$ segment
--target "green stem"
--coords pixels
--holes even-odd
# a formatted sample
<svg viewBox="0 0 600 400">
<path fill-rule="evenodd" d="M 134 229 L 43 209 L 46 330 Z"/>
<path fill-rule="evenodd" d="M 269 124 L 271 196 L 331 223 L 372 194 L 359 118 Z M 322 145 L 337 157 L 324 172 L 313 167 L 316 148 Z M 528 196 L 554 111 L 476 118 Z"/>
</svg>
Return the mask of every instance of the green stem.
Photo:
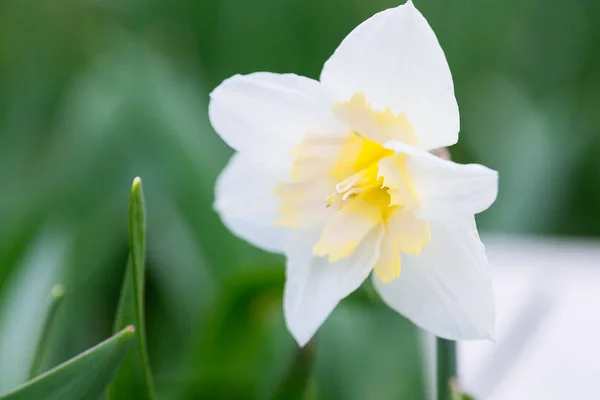
<svg viewBox="0 0 600 400">
<path fill-rule="evenodd" d="M 51 302 L 47 313 L 35 353 L 34 358 L 29 371 L 29 379 L 33 378 L 40 373 L 41 366 L 45 353 L 50 334 L 50 330 L 55 316 L 65 294 L 65 289 L 63 285 L 57 283 L 51 290 Z"/>
<path fill-rule="evenodd" d="M 457 375 L 456 342 L 440 338 L 436 338 L 437 367 L 437 386 L 438 400 L 452 400 L 451 386 L 456 379 Z"/>
<path fill-rule="evenodd" d="M 312 368 L 316 354 L 316 337 L 313 337 L 303 348 L 299 348 L 292 364 L 276 390 L 272 400 L 302 400 L 311 397 L 310 389 L 315 390 L 311 385 L 311 374 Z"/>
<path fill-rule="evenodd" d="M 130 251 L 131 259 L 131 269 L 133 280 L 133 287 L 135 311 L 135 324 L 138 328 L 138 345 L 141 362 L 143 378 L 147 398 L 153 400 L 157 398 L 154 388 L 147 349 L 144 313 L 145 258 L 145 234 L 146 226 L 144 198 L 142 188 L 142 183 L 140 178 L 136 177 L 133 182 L 130 200 L 129 215 Z"/>
</svg>

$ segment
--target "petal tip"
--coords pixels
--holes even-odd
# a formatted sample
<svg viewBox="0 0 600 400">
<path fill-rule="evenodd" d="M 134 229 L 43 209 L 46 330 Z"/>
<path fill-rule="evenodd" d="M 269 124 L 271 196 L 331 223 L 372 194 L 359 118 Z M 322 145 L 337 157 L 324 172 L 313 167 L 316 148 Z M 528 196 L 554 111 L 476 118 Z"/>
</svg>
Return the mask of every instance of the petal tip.
<svg viewBox="0 0 600 400">
<path fill-rule="evenodd" d="M 294 339 L 300 348 L 303 348 L 312 338 L 316 332 L 312 333 L 305 329 L 299 327 L 295 327 L 291 325 L 287 317 L 286 318 L 286 325 L 291 335 Z"/>
<path fill-rule="evenodd" d="M 296 342 L 300 348 L 302 348 L 306 346 L 312 337 L 306 338 L 301 338 L 297 336 L 293 336 Z"/>
</svg>

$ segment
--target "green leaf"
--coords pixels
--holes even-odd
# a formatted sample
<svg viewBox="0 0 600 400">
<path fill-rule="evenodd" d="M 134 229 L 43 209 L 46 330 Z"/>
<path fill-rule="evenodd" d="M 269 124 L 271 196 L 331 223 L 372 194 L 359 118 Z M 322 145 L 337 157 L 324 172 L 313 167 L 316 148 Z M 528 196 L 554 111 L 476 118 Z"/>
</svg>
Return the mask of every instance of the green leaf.
<svg viewBox="0 0 600 400">
<path fill-rule="evenodd" d="M 48 313 L 46 315 L 41 335 L 35 352 L 35 356 L 30 369 L 30 378 L 33 378 L 41 372 L 41 367 L 44 356 L 46 352 L 46 349 L 49 338 L 51 328 L 57 311 L 65 295 L 65 286 L 58 284 L 51 289 L 51 299 Z"/>
<path fill-rule="evenodd" d="M 144 199 L 141 180 L 138 176 L 134 179 L 130 198 L 129 213 L 130 243 L 130 257 L 123 282 L 119 304 L 115 320 L 114 331 L 119 330 L 128 325 L 133 324 L 139 327 L 135 339 L 137 346 L 127 355 L 122 367 L 111 383 L 108 390 L 108 398 L 112 400 L 133 398 L 140 399 L 152 400 L 157 398 L 154 388 L 153 380 L 148 358 L 145 329 L 144 310 L 145 256 L 145 232 L 146 228 Z"/>
<path fill-rule="evenodd" d="M 108 400 L 136 398 L 134 397 L 143 393 L 143 382 L 140 363 L 139 348 L 136 344 L 126 355 L 121 367 L 111 382 L 108 389 Z M 135 323 L 135 311 L 133 285 L 131 266 L 131 260 L 129 260 L 126 267 L 125 276 L 122 285 L 120 298 L 114 324 L 114 332 L 117 332 L 130 324 Z M 134 340 L 137 344 L 137 334 Z"/>
<path fill-rule="evenodd" d="M 127 351 L 135 332 L 134 326 L 130 326 L 107 340 L 32 380 L 11 392 L 0 397 L 0 400 L 37 400 L 41 399 L 48 400 L 92 400 L 99 397 L 113 376 Z"/>
</svg>

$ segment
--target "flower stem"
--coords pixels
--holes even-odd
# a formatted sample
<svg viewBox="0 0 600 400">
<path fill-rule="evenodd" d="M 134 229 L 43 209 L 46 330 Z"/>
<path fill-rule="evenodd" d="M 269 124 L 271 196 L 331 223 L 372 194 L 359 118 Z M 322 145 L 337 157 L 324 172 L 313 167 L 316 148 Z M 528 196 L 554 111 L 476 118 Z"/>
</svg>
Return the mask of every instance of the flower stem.
<svg viewBox="0 0 600 400">
<path fill-rule="evenodd" d="M 317 389 L 313 386 L 317 383 L 311 381 L 311 374 L 312 368 L 316 354 L 316 337 L 313 337 L 303 348 L 299 348 L 293 361 L 286 375 L 280 383 L 272 399 L 287 399 L 285 400 L 298 399 L 302 400 L 314 398 L 310 396 Z"/>
<path fill-rule="evenodd" d="M 438 400 L 452 400 L 451 385 L 455 382 L 457 375 L 456 344 L 456 342 L 440 338 L 436 338 L 437 368 L 437 396 Z"/>
</svg>

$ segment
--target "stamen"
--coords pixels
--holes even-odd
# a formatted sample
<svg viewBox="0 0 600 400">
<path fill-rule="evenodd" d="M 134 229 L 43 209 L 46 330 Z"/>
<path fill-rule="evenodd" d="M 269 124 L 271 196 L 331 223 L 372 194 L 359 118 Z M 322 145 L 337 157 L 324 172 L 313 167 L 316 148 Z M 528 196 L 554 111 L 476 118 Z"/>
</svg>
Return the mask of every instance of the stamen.
<svg viewBox="0 0 600 400">
<path fill-rule="evenodd" d="M 380 188 L 381 187 L 380 183 L 374 183 L 368 185 L 360 186 L 352 188 L 344 193 L 342 196 L 342 200 L 346 200 L 351 196 L 353 195 L 357 195 L 366 191 L 372 189 Z"/>
<path fill-rule="evenodd" d="M 359 188 L 353 188 L 349 190 L 342 195 L 342 200 L 344 201 L 348 199 L 348 197 L 349 197 L 354 194 L 358 194 L 364 191 L 363 189 Z"/>
<path fill-rule="evenodd" d="M 342 207 L 345 202 L 354 197 L 368 190 L 382 187 L 382 180 L 378 178 L 374 180 L 369 178 L 369 168 L 365 168 L 357 173 L 342 181 L 336 184 L 334 193 L 325 198 L 326 207 L 335 206 L 337 210 Z"/>
<path fill-rule="evenodd" d="M 368 172 L 367 169 L 364 169 L 342 181 L 336 184 L 335 189 L 336 189 L 336 193 L 340 194 L 345 192 L 349 190 L 353 187 L 360 183 L 365 177 Z"/>
</svg>

